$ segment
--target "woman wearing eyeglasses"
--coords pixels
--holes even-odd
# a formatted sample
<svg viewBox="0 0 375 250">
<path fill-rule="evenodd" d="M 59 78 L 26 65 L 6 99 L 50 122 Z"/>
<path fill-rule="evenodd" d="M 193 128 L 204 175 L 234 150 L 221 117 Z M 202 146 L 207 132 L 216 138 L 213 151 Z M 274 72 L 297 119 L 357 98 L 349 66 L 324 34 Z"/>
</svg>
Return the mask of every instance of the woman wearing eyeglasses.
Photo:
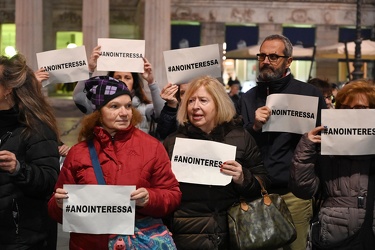
<svg viewBox="0 0 375 250">
<path fill-rule="evenodd" d="M 312 245 L 319 244 L 324 247 L 319 249 L 375 249 L 375 222 L 373 217 L 374 211 L 373 202 L 366 202 L 372 197 L 369 190 L 375 188 L 372 180 L 373 187 L 368 190 L 369 176 L 375 174 L 375 155 L 353 156 L 337 156 L 321 155 L 316 145 L 322 142 L 319 134 L 325 127 L 319 126 L 304 135 L 297 146 L 292 163 L 290 181 L 290 188 L 295 195 L 303 199 L 310 199 L 315 196 L 322 201 L 317 220 L 320 227 L 312 231 L 318 241 Z M 375 86 L 364 80 L 356 80 L 343 87 L 338 93 L 336 99 L 336 109 L 375 109 Z M 365 225 L 366 206 L 369 212 Z M 372 203 L 372 207 L 368 207 L 368 203 Z"/>
</svg>

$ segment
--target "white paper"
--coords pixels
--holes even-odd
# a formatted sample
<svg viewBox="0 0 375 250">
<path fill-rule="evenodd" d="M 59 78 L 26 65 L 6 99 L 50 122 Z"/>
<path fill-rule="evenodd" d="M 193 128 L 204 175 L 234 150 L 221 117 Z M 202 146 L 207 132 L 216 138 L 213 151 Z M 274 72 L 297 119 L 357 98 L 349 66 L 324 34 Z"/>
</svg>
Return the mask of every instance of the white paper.
<svg viewBox="0 0 375 250">
<path fill-rule="evenodd" d="M 231 145 L 212 141 L 181 138 L 176 138 L 171 163 L 172 161 L 172 169 L 178 181 L 183 182 L 197 184 L 212 185 L 225 186 L 231 182 L 232 176 L 226 175 L 221 173 L 219 168 L 222 163 L 229 160 L 235 160 L 236 151 L 236 147 Z"/>
<path fill-rule="evenodd" d="M 262 130 L 263 132 L 267 131 L 276 132 L 286 132 L 299 134 L 303 134 L 313 129 L 316 125 L 318 106 L 318 97 L 306 96 L 302 95 L 286 94 L 272 94 L 267 97 L 266 106 L 271 109 L 271 115 L 267 123 L 263 125 Z"/>
<path fill-rule="evenodd" d="M 135 190 L 135 186 L 103 185 L 64 185 L 64 188 L 68 193 L 69 198 L 63 200 L 63 231 L 68 232 L 95 234 L 114 234 L 133 235 L 135 222 L 135 201 L 130 201 L 130 194 Z"/>
<path fill-rule="evenodd" d="M 144 63 L 143 58 L 145 54 L 145 40 L 114 39 L 106 38 L 99 38 L 98 43 L 101 47 L 101 54 L 97 61 L 97 71 L 110 71 L 133 72 L 137 72 L 144 73 Z"/>
<path fill-rule="evenodd" d="M 167 75 L 168 82 L 175 84 L 182 84 L 190 82 L 194 78 L 206 75 L 209 75 L 215 78 L 221 77 L 221 65 L 222 63 L 218 44 L 209 45 L 189 48 L 164 51 L 164 58 Z"/>
<path fill-rule="evenodd" d="M 81 46 L 74 48 L 70 48 L 41 52 L 36 54 L 38 66 L 39 69 L 44 68 L 49 74 L 49 79 L 42 81 L 43 87 L 53 83 L 66 83 L 78 81 L 85 80 L 89 78 L 89 72 L 85 46 Z"/>
<path fill-rule="evenodd" d="M 362 155 L 375 154 L 375 110 L 371 109 L 358 110 L 352 109 L 324 109 L 322 112 L 322 125 L 327 126 L 326 133 L 322 131 L 321 140 L 321 155 Z"/>
</svg>

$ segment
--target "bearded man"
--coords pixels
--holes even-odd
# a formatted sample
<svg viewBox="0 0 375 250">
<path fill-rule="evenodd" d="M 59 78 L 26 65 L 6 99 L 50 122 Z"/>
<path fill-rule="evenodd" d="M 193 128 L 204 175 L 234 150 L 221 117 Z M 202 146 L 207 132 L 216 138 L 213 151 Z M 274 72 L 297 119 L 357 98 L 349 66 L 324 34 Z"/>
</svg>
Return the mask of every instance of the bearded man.
<svg viewBox="0 0 375 250">
<path fill-rule="evenodd" d="M 316 126 L 320 125 L 321 109 L 325 108 L 326 106 L 323 96 L 317 88 L 304 82 L 294 79 L 289 68 L 293 60 L 292 56 L 293 46 L 287 37 L 275 34 L 265 38 L 260 47 L 260 53 L 256 55 L 259 62 L 259 75 L 257 79 L 257 86 L 251 89 L 242 96 L 241 105 L 241 112 L 244 122 L 244 126 L 254 137 L 262 154 L 264 164 L 268 171 L 270 180 L 270 185 L 267 189 L 269 193 L 278 193 L 283 197 L 292 215 L 293 220 L 295 224 L 297 233 L 297 239 L 290 245 L 283 247 L 287 249 L 299 250 L 306 249 L 307 237 L 309 229 L 309 222 L 312 216 L 312 201 L 299 199 L 290 192 L 288 185 L 292 157 L 296 146 L 302 135 L 288 132 L 262 132 L 262 127 L 268 120 L 271 114 L 270 108 L 265 106 L 267 97 L 269 95 L 277 93 L 310 96 L 314 96 L 319 98 L 317 110 L 318 110 L 317 121 Z"/>
</svg>

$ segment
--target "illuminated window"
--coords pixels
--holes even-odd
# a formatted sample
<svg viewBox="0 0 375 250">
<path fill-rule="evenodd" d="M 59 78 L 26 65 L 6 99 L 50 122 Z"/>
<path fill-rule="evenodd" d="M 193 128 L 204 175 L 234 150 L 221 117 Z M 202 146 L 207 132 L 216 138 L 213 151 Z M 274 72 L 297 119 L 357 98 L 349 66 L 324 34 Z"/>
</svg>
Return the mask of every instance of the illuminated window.
<svg viewBox="0 0 375 250">
<path fill-rule="evenodd" d="M 1 54 L 4 55 L 11 57 L 12 56 L 17 53 L 15 47 L 16 43 L 16 28 L 15 24 L 1 24 L 0 26 L 1 32 L 0 30 L 1 38 L 0 48 L 1 50 Z"/>
<path fill-rule="evenodd" d="M 60 31 L 62 32 L 57 32 L 56 37 L 56 49 L 61 49 L 69 47 L 70 48 L 80 46 L 84 45 L 83 44 L 83 37 L 82 32 L 78 32 Z"/>
</svg>

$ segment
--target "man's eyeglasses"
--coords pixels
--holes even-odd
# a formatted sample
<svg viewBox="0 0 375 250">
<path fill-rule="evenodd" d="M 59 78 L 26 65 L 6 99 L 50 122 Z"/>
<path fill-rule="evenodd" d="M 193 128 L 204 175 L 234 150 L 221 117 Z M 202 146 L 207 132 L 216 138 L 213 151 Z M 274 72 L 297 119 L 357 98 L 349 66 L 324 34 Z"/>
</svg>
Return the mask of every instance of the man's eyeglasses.
<svg viewBox="0 0 375 250">
<path fill-rule="evenodd" d="M 270 54 L 268 55 L 264 53 L 259 53 L 261 54 L 257 54 L 257 60 L 260 61 L 264 61 L 268 56 L 268 60 L 271 62 L 275 62 L 280 58 L 289 58 L 289 56 L 283 56 L 275 54 Z"/>
<path fill-rule="evenodd" d="M 342 105 L 341 104 L 340 109 L 368 109 L 369 107 L 370 106 L 360 105 L 356 105 L 352 107 L 347 105 Z"/>
</svg>

